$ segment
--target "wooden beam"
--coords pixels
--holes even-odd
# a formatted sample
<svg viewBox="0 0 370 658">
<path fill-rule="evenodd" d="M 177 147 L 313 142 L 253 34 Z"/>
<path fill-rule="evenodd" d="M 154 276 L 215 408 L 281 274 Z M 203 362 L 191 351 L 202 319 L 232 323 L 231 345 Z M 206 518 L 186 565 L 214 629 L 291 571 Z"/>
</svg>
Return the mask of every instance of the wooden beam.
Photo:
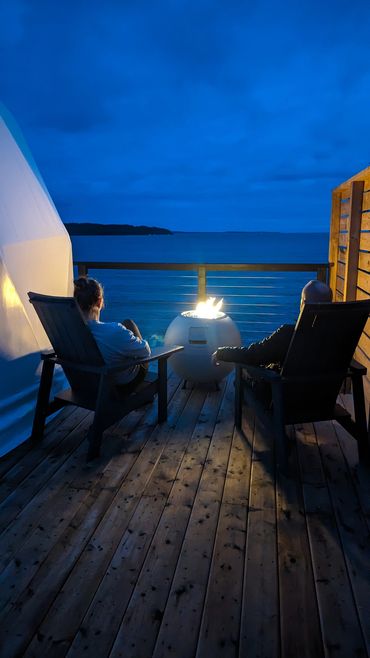
<svg viewBox="0 0 370 658">
<path fill-rule="evenodd" d="M 151 270 L 155 271 L 159 270 L 168 271 L 198 271 L 200 267 L 204 267 L 206 271 L 226 271 L 235 272 L 239 271 L 254 272 L 310 272 L 317 272 L 319 268 L 325 268 L 329 269 L 329 263 L 196 263 L 138 262 L 96 261 L 74 261 L 74 265 L 78 267 L 85 267 L 87 271 L 91 269 L 126 270 Z"/>
<path fill-rule="evenodd" d="M 339 239 L 340 220 L 341 210 L 341 190 L 335 189 L 332 194 L 332 201 L 331 218 L 330 231 L 329 254 L 329 260 L 332 265 L 330 272 L 330 286 L 333 292 L 333 299 L 336 300 L 337 276 L 338 259 Z"/>
<path fill-rule="evenodd" d="M 344 297 L 345 301 L 352 301 L 356 299 L 356 291 L 358 272 L 358 265 L 361 227 L 363 194 L 364 188 L 364 181 L 353 181 L 351 184 L 351 191 L 349 217 L 349 236 L 347 250 L 347 258 L 345 274 Z"/>
</svg>

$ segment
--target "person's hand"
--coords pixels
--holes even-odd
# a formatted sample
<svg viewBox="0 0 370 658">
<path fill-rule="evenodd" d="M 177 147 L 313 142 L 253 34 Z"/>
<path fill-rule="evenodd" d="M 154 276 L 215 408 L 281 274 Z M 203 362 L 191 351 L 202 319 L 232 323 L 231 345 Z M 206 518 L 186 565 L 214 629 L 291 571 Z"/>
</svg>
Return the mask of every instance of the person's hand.
<svg viewBox="0 0 370 658">
<path fill-rule="evenodd" d="M 212 359 L 212 364 L 217 367 L 221 365 L 217 359 L 217 351 L 216 351 L 212 354 L 211 361 Z"/>
</svg>

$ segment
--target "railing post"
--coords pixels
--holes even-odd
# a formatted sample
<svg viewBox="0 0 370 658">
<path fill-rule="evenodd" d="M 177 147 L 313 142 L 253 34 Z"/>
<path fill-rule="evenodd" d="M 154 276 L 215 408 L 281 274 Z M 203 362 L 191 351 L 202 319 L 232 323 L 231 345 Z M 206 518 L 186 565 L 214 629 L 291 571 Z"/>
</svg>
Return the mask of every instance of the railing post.
<svg viewBox="0 0 370 658">
<path fill-rule="evenodd" d="M 198 267 L 198 302 L 207 300 L 206 299 L 206 266 L 202 265 Z"/>
<path fill-rule="evenodd" d="M 80 277 L 87 276 L 88 274 L 88 268 L 86 264 L 84 263 L 78 263 L 78 276 Z"/>
<path fill-rule="evenodd" d="M 328 268 L 325 266 L 321 266 L 317 268 L 317 279 L 322 282 L 324 283 L 328 283 Z"/>
</svg>

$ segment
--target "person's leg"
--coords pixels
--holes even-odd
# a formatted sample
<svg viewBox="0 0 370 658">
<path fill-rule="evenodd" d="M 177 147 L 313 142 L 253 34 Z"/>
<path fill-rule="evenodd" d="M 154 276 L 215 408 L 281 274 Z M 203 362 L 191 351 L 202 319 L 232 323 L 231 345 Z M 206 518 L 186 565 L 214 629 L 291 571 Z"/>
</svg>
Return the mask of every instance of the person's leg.
<svg viewBox="0 0 370 658">
<path fill-rule="evenodd" d="M 125 319 L 122 323 L 123 327 L 124 326 L 132 332 L 138 338 L 142 339 L 141 333 L 138 327 L 135 322 L 131 319 Z M 143 380 L 148 369 L 149 365 L 148 363 L 139 365 L 140 370 L 134 381 L 136 385 Z"/>
<path fill-rule="evenodd" d="M 138 327 L 135 322 L 131 319 L 125 319 L 121 324 L 131 331 L 137 337 L 141 339 L 142 339 L 142 336 L 140 331 Z"/>
</svg>

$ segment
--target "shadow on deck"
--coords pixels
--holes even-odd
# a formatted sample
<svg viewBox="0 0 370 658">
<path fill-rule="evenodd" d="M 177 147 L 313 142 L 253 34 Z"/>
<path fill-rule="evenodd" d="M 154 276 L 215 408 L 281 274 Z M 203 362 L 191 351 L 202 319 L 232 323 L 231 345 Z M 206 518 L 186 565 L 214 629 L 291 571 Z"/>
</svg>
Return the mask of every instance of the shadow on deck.
<svg viewBox="0 0 370 658">
<path fill-rule="evenodd" d="M 170 399 L 168 424 L 156 426 L 156 404 L 134 412 L 106 433 L 102 458 L 88 466 L 85 461 L 87 446 L 84 438 L 92 416 L 83 410 L 65 410 L 49 424 L 43 444 L 31 449 L 26 443 L 0 461 L 1 629 L 1 657 L 30 656 L 51 658 L 89 656 L 96 658 L 194 657 L 287 658 L 370 656 L 370 473 L 358 468 L 356 443 L 337 425 L 329 422 L 291 428 L 293 476 L 290 480 L 275 476 L 272 442 L 252 417 L 245 416 L 242 434 L 235 430 L 233 420 L 233 385 L 231 377 L 219 392 L 200 389 L 183 390 L 174 376 L 169 380 Z"/>
</svg>

